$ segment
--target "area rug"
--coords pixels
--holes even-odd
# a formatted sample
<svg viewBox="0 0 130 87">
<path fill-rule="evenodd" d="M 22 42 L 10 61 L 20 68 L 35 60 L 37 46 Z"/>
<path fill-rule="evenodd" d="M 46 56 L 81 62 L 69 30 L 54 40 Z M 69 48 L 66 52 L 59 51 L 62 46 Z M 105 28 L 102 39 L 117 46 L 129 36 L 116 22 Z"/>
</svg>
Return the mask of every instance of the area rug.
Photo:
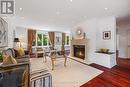
<svg viewBox="0 0 130 87">
<path fill-rule="evenodd" d="M 64 67 L 64 59 L 62 58 L 55 61 L 55 68 L 52 72 L 51 67 L 51 61 L 49 57 L 48 56 L 46 64 L 43 59 L 44 58 L 36 58 L 30 59 L 31 65 L 31 71 L 39 70 L 42 69 L 47 68 L 50 72 L 52 75 L 52 87 L 79 87 L 89 81 L 103 72 L 103 71 L 97 69 L 87 65 L 81 63 L 74 60 L 68 58 L 67 63 L 67 65 L 68 66 Z"/>
</svg>

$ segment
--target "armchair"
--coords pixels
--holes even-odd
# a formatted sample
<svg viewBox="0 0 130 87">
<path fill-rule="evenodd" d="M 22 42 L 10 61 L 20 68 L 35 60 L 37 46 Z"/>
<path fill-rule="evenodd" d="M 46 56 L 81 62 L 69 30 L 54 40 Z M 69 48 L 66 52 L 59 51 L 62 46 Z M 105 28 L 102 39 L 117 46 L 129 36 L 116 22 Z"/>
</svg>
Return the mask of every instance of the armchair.
<svg viewBox="0 0 130 87">
<path fill-rule="evenodd" d="M 3 51 L 3 53 L 11 56 L 15 58 L 17 61 L 17 62 L 21 61 L 19 62 L 23 61 L 24 62 L 29 61 L 30 55 L 29 57 L 28 51 L 25 51 L 25 55 L 19 56 L 17 55 L 17 51 L 16 50 L 12 48 L 8 48 L 8 49 Z"/>
</svg>

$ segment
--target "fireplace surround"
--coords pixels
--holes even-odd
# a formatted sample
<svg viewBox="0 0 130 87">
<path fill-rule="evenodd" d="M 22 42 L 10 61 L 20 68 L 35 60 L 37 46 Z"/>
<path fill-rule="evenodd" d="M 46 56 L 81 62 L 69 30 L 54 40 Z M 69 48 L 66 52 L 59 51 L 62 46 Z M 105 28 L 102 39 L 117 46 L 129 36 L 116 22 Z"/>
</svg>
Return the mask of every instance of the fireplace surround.
<svg viewBox="0 0 130 87">
<path fill-rule="evenodd" d="M 71 51 L 70 56 L 73 57 L 78 58 L 84 60 L 86 60 L 88 56 L 88 48 L 89 50 L 88 46 L 89 48 L 88 44 L 89 40 L 87 39 L 75 39 L 71 40 L 71 49 L 70 53 Z"/>
</svg>

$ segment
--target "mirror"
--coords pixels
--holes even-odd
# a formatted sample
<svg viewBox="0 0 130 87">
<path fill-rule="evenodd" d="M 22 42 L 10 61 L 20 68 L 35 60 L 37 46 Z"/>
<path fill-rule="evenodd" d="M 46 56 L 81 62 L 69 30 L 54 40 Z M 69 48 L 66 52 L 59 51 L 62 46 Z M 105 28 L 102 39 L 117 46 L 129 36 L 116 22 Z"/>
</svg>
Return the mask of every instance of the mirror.
<svg viewBox="0 0 130 87">
<path fill-rule="evenodd" d="M 82 34 L 82 30 L 81 29 L 77 29 L 76 33 L 77 35 L 81 35 Z"/>
</svg>

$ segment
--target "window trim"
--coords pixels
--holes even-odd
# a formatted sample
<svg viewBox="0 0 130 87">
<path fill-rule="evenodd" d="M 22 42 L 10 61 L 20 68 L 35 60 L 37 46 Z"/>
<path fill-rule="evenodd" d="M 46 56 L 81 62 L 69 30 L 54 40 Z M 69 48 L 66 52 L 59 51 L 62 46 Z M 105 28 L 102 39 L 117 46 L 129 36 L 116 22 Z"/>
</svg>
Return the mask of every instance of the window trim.
<svg viewBox="0 0 130 87">
<path fill-rule="evenodd" d="M 49 35 L 45 32 L 41 33 L 43 32 L 36 32 L 36 39 L 35 46 L 31 46 L 34 47 L 49 47 Z M 38 34 L 42 34 L 42 45 L 40 46 L 38 46 L 37 41 Z M 47 45 L 43 45 L 43 35 L 46 35 L 48 39 L 47 41 Z"/>
</svg>

